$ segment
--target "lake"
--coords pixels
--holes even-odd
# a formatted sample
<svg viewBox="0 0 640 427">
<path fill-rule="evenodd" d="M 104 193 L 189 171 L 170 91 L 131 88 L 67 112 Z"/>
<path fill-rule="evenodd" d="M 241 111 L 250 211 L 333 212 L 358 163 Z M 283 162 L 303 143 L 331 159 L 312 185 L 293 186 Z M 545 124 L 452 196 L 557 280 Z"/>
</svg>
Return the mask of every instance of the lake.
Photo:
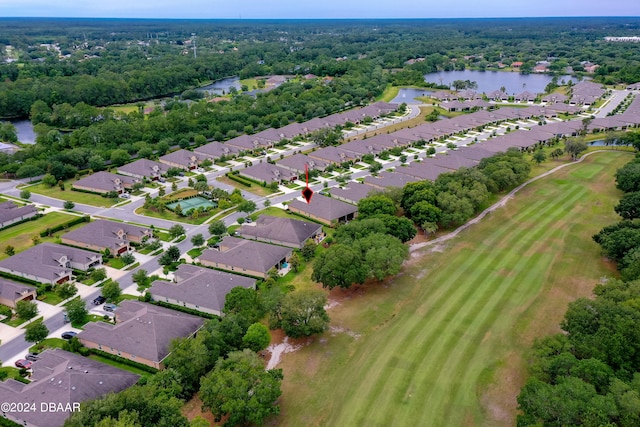
<svg viewBox="0 0 640 427">
<path fill-rule="evenodd" d="M 34 131 L 33 126 L 29 120 L 20 119 L 18 120 L 9 120 L 16 128 L 18 140 L 22 143 L 29 144 L 35 144 L 36 135 Z"/>
<path fill-rule="evenodd" d="M 415 99 L 415 98 L 429 95 L 434 91 L 417 88 L 400 88 L 397 96 L 389 102 L 396 103 L 416 104 L 420 104 L 423 102 Z"/>
<path fill-rule="evenodd" d="M 209 85 L 197 88 L 198 91 L 207 92 L 208 95 L 215 94 L 228 94 L 230 87 L 235 87 L 239 92 L 241 88 L 240 79 L 237 77 L 231 77 L 229 78 L 221 79 Z"/>
<path fill-rule="evenodd" d="M 461 71 L 445 71 L 434 73 L 429 73 L 425 75 L 425 81 L 433 83 L 442 84 L 451 86 L 454 80 L 466 80 L 475 81 L 478 86 L 477 91 L 481 93 L 488 93 L 499 89 L 504 86 L 508 95 L 514 95 L 522 92 L 526 90 L 533 93 L 543 93 L 547 84 L 551 82 L 553 76 L 542 74 L 522 74 L 515 72 L 484 71 L 468 70 Z M 562 76 L 558 78 L 559 85 L 564 79 L 566 83 L 573 78 L 571 76 Z M 576 82 L 575 77 L 572 81 Z"/>
</svg>

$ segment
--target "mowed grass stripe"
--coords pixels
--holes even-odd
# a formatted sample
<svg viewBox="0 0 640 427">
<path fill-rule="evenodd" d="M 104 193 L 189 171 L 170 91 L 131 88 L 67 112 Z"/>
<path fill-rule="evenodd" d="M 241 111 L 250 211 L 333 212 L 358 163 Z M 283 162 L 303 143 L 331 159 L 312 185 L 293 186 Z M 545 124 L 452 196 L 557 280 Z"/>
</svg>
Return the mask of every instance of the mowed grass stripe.
<svg viewBox="0 0 640 427">
<path fill-rule="evenodd" d="M 461 341 L 471 341 L 458 363 L 443 364 L 448 374 L 442 379 L 453 384 L 443 385 L 449 392 L 440 408 L 433 408 L 431 413 L 444 414 L 444 425 L 513 425 L 515 391 L 504 378 L 519 378 L 524 365 L 520 355 L 531 339 L 547 331 L 554 331 L 566 305 L 557 302 L 588 294 L 590 285 L 609 271 L 602 262 L 594 262 L 577 269 L 574 263 L 597 258 L 598 254 L 589 237 L 603 226 L 616 221 L 616 215 L 610 212 L 618 195 L 613 186 L 612 174 L 632 156 L 614 152 L 590 157 L 584 163 L 595 162 L 604 156 L 609 164 L 593 181 L 574 174 L 572 166 L 526 188 L 509 203 L 447 244 L 444 253 L 422 253 L 424 258 L 405 267 L 403 273 L 387 285 L 371 287 L 371 292 L 358 292 L 354 295 L 358 300 L 347 301 L 335 309 L 337 324 L 361 333 L 360 338 L 353 340 L 339 334 L 317 342 L 284 359 L 285 383 L 288 387 L 279 421 L 284 425 L 435 425 L 430 422 L 419 422 L 429 390 L 423 391 L 430 386 L 411 377 L 421 374 L 418 365 L 426 355 L 419 354 L 421 341 L 404 336 L 412 332 L 438 328 L 433 317 L 448 308 L 437 305 L 464 288 L 476 286 L 467 278 L 477 276 L 462 272 L 469 268 L 487 277 L 485 286 L 496 288 L 501 283 L 491 285 L 494 276 L 511 278 L 514 260 L 508 265 L 495 262 L 491 269 L 482 266 L 479 260 L 472 262 L 477 252 L 482 252 L 486 263 L 490 246 L 498 256 L 516 251 L 529 258 L 528 271 L 506 290 L 511 296 L 491 310 L 483 323 L 490 326 L 487 334 L 472 333 L 469 325 L 481 320 L 471 316 L 460 320 L 463 327 L 469 328 Z M 591 186 L 579 206 L 568 207 L 558 223 L 548 226 L 556 230 L 545 245 L 532 228 L 540 229 L 542 218 L 559 215 L 540 212 L 557 200 L 565 200 L 575 187 Z M 513 230 L 499 239 L 496 230 L 503 229 L 529 229 L 532 233 L 514 242 Z M 491 413 L 487 413 L 479 401 L 491 402 Z M 412 399 L 403 399 L 409 386 L 413 395 Z M 453 358 L 463 348 L 451 350 Z M 441 373 L 430 367 L 426 367 L 435 375 Z M 388 392 L 391 399 L 378 398 Z M 516 249 L 514 244 L 530 244 Z M 436 333 L 443 334 L 445 324 Z M 504 421 L 505 414 L 511 422 Z"/>
<path fill-rule="evenodd" d="M 497 321 L 498 316 L 505 313 L 503 305 L 500 311 L 494 311 L 492 316 L 483 323 L 483 327 L 487 329 L 494 328 L 492 335 L 483 346 L 484 336 L 476 333 L 473 344 L 467 348 L 463 359 L 469 363 L 459 364 L 454 368 L 453 377 L 460 379 L 453 383 L 450 395 L 454 397 L 444 404 L 444 420 L 443 425 L 460 425 L 464 419 L 477 412 L 473 407 L 463 413 L 458 409 L 467 405 L 475 400 L 476 392 L 474 385 L 478 384 L 483 371 L 499 360 L 491 360 L 496 357 L 491 355 L 493 345 L 500 345 L 500 338 L 509 329 Z M 510 299 L 515 294 L 526 293 L 534 289 L 529 286 L 530 281 L 539 279 L 539 273 L 535 271 L 535 267 L 551 261 L 554 254 L 546 253 L 544 254 L 535 254 L 531 256 L 527 267 L 532 267 L 525 276 L 514 279 L 514 286 L 509 287 Z"/>
<path fill-rule="evenodd" d="M 451 308 L 456 313 L 440 333 L 416 337 L 416 342 L 422 342 L 423 346 L 418 350 L 417 355 L 426 355 L 416 367 L 412 382 L 416 395 L 420 397 L 426 392 L 426 402 L 420 398 L 425 408 L 441 408 L 440 413 L 429 413 L 428 409 L 422 413 L 430 418 L 423 420 L 430 425 L 442 425 L 440 421 L 444 416 L 443 400 L 448 399 L 450 395 L 451 380 L 458 366 L 468 353 L 474 350 L 473 344 L 481 342 L 485 335 L 484 331 L 490 330 L 489 325 L 493 323 L 502 311 L 502 307 L 514 293 L 520 275 L 516 273 L 510 277 L 505 278 L 498 275 L 481 275 L 467 286 L 477 290 L 472 297 L 460 305 Z M 514 242 L 510 256 L 501 258 L 499 265 L 494 266 L 501 269 L 508 268 L 515 272 L 519 272 L 531 265 L 533 261 L 520 255 L 532 245 L 539 246 L 545 243 L 535 243 L 543 241 L 556 231 L 548 225 L 556 220 L 556 216 L 544 214 L 544 221 L 540 221 L 535 229 L 527 229 L 526 233 L 514 233 L 509 240 Z M 496 250 L 488 250 L 479 270 L 487 269 L 494 261 L 491 255 Z M 564 205 L 573 204 L 583 195 L 583 191 L 579 191 L 570 199 L 566 199 Z M 415 418 L 416 413 L 412 411 L 400 411 Z M 532 234 L 532 239 L 522 239 L 523 234 Z M 443 386 L 437 393 L 432 390 L 437 385 Z M 404 422 L 400 417 L 398 426 Z"/>
<path fill-rule="evenodd" d="M 493 251 L 498 244 L 504 240 L 505 235 L 512 234 L 518 230 L 517 237 L 521 237 L 531 231 L 527 228 L 518 228 L 502 227 L 482 242 L 482 248 L 476 251 L 470 251 L 464 265 L 456 265 L 456 271 L 452 274 L 451 269 L 442 269 L 434 273 L 428 280 L 434 283 L 442 283 L 443 286 L 434 286 L 438 291 L 437 299 L 430 298 L 428 294 L 421 297 L 427 307 L 420 307 L 419 311 L 427 310 L 428 314 L 423 317 L 416 316 L 412 313 L 405 313 L 406 320 L 409 324 L 398 321 L 394 326 L 394 331 L 390 334 L 394 338 L 381 348 L 376 350 L 376 361 L 366 365 L 375 372 L 382 370 L 383 374 L 375 383 L 363 384 L 368 385 L 367 390 L 362 390 L 362 386 L 356 392 L 356 396 L 362 396 L 364 392 L 369 396 L 371 388 L 380 392 L 376 398 L 372 397 L 363 400 L 369 402 L 362 410 L 354 413 L 355 418 L 359 423 L 365 420 L 369 422 L 374 421 L 371 414 L 378 408 L 384 408 L 394 395 L 389 378 L 392 374 L 396 375 L 406 373 L 405 368 L 400 368 L 398 373 L 391 369 L 383 370 L 390 363 L 388 359 L 381 360 L 387 349 L 401 348 L 405 350 L 395 358 L 404 359 L 412 347 L 412 343 L 423 342 L 426 346 L 430 345 L 429 338 L 441 331 L 432 325 L 445 325 L 445 319 L 453 319 L 462 302 L 472 300 L 473 294 L 481 288 L 477 285 L 484 279 L 474 274 L 478 269 L 478 264 L 482 258 L 488 260 L 487 253 Z M 532 209 L 531 218 L 535 214 L 543 216 L 554 207 L 546 201 L 537 201 Z M 468 283 L 468 277 L 476 277 L 473 284 L 466 286 L 457 286 L 455 290 L 451 292 L 451 284 L 460 283 Z M 445 275 L 446 283 L 439 280 L 438 275 Z M 420 335 L 421 331 L 428 334 L 426 338 Z M 376 369 L 375 365 L 379 365 L 381 369 Z M 444 311 L 443 307 L 450 307 Z M 353 421 L 348 420 L 346 425 Z M 397 361 L 402 364 L 402 360 Z"/>
<path fill-rule="evenodd" d="M 474 288 L 459 286 L 452 292 L 449 286 L 433 286 L 431 287 L 422 287 L 419 297 L 424 301 L 422 306 L 417 311 L 425 311 L 425 317 L 417 316 L 413 313 L 400 313 L 404 320 L 394 322 L 388 335 L 393 338 L 386 342 L 381 342 L 379 347 L 367 353 L 368 363 L 357 371 L 363 370 L 377 372 L 382 371 L 383 375 L 374 382 L 365 381 L 361 383 L 358 389 L 353 393 L 357 396 L 369 395 L 372 389 L 379 389 L 386 386 L 389 376 L 398 373 L 390 369 L 386 369 L 389 365 L 389 360 L 385 357 L 387 348 L 402 348 L 403 352 L 398 357 L 405 353 L 403 343 L 407 342 L 407 337 L 414 335 L 421 329 L 425 328 L 425 323 L 434 320 L 442 322 L 442 318 L 434 319 L 428 318 L 434 314 L 443 315 L 447 313 L 436 308 L 446 305 L 452 305 L 449 301 L 454 298 L 456 302 L 468 298 Z M 483 251 L 471 251 L 464 266 L 458 266 L 454 274 L 449 270 L 448 284 L 455 283 L 469 276 L 479 258 L 485 256 Z M 495 246 L 510 230 L 502 227 L 482 243 L 488 251 Z M 372 399 L 365 399 L 369 404 L 358 412 L 352 412 L 353 418 L 361 421 L 367 418 L 367 414 L 380 403 Z M 542 201 L 536 204 L 536 207 L 546 211 L 546 202 Z"/>
</svg>

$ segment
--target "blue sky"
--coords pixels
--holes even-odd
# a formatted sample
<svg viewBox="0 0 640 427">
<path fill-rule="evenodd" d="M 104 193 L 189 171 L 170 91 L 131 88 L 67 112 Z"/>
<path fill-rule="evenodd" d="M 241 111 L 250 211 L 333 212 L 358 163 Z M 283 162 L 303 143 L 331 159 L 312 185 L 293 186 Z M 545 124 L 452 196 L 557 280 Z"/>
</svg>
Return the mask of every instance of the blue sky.
<svg viewBox="0 0 640 427">
<path fill-rule="evenodd" d="M 572 16 L 640 16 L 640 0 L 616 0 L 612 1 L 592 0 L 404 0 L 400 1 L 380 0 L 230 0 L 21 0 L 0 0 L 0 17 L 28 16 L 33 17 L 104 17 L 127 18 L 199 18 L 204 19 L 227 18 L 429 18 L 502 17 Z"/>
</svg>

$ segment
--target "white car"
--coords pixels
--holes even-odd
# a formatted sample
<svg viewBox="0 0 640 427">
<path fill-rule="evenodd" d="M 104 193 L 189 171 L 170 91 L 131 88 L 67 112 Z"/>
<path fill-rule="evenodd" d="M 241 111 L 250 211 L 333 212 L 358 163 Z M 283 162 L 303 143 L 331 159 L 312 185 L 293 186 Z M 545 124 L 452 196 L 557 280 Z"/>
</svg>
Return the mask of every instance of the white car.
<svg viewBox="0 0 640 427">
<path fill-rule="evenodd" d="M 197 168 L 197 172 L 202 173 L 203 173 L 206 171 L 202 168 Z"/>
</svg>

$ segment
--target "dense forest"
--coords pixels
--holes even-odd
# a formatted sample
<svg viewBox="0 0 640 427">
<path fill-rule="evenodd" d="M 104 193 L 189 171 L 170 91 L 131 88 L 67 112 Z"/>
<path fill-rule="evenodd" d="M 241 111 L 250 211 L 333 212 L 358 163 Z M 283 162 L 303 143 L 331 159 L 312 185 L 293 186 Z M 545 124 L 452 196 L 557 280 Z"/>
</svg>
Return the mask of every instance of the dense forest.
<svg viewBox="0 0 640 427">
<path fill-rule="evenodd" d="M 194 21 L 51 19 L 5 19 L 0 20 L 3 28 L 0 47 L 0 117 L 27 117 L 34 101 L 41 100 L 51 107 L 56 104 L 83 102 L 90 105 L 103 106 L 179 93 L 204 83 L 236 74 L 243 78 L 276 74 L 314 74 L 324 76 L 340 76 L 348 70 L 351 62 L 366 61 L 372 67 L 396 71 L 403 69 L 411 81 L 427 72 L 469 68 L 485 70 L 499 62 L 507 66 L 516 61 L 523 62 L 522 72 L 528 72 L 539 61 L 549 60 L 551 72 L 562 74 L 569 65 L 578 74 L 583 73 L 585 60 L 599 64 L 595 78 L 605 83 L 640 81 L 640 62 L 629 44 L 606 42 L 603 37 L 637 35 L 640 24 L 631 18 L 594 18 L 434 20 L 282 21 Z"/>
</svg>

